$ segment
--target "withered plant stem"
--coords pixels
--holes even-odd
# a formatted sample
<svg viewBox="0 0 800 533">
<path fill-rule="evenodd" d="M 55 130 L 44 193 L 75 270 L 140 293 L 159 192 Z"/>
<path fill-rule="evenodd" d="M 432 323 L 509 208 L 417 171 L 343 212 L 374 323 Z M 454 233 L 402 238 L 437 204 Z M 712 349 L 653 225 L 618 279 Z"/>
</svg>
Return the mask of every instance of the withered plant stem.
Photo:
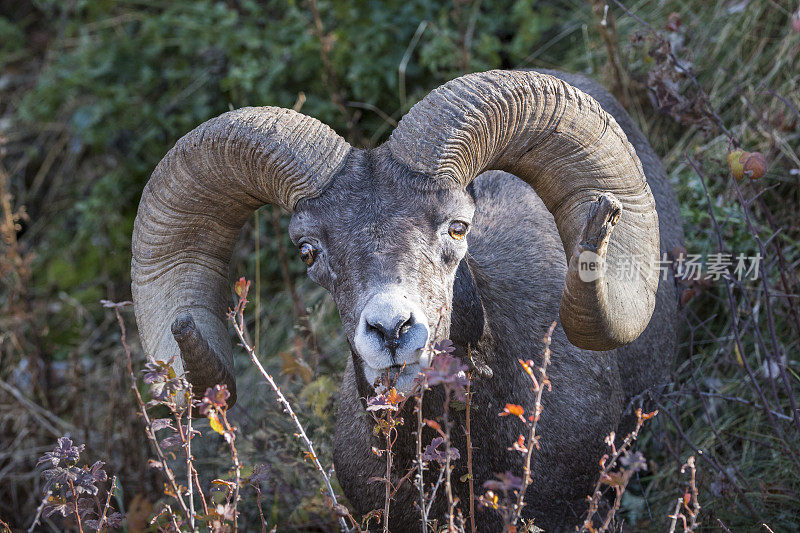
<svg viewBox="0 0 800 533">
<path fill-rule="evenodd" d="M 385 483 L 385 496 L 384 503 L 383 526 L 384 533 L 389 533 L 389 522 L 390 504 L 392 496 L 392 491 L 391 478 L 393 459 L 391 435 L 394 430 L 391 427 L 386 435 L 386 460 Z"/>
<path fill-rule="evenodd" d="M 254 346 L 258 349 L 260 346 L 261 302 L 261 261 L 260 244 L 261 238 L 260 227 L 259 210 L 256 209 L 253 214 L 254 218 L 254 234 L 255 272 L 256 295 L 255 302 L 255 329 Z"/>
<path fill-rule="evenodd" d="M 525 461 L 522 479 L 522 489 L 518 492 L 517 501 L 513 510 L 512 525 L 516 526 L 520 519 L 524 503 L 525 494 L 531 482 L 531 462 L 534 448 L 536 447 L 536 431 L 539 418 L 541 411 L 541 401 L 544 389 L 548 381 L 546 370 L 549 364 L 551 352 L 550 347 L 552 339 L 552 335 L 557 323 L 555 320 L 549 328 L 543 340 L 545 346 L 542 359 L 542 363 L 539 368 L 540 374 L 535 398 L 533 418 L 531 422 L 528 440 L 526 444 L 526 452 Z"/>
<path fill-rule="evenodd" d="M 44 507 L 47 503 L 48 499 L 52 492 L 49 489 L 45 494 L 37 508 L 34 519 L 30 527 L 28 528 L 27 533 L 33 533 L 34 529 L 39 523 Z"/>
<path fill-rule="evenodd" d="M 232 459 L 235 469 L 235 483 L 233 493 L 233 526 L 234 532 L 238 531 L 238 512 L 237 510 L 239 498 L 239 491 L 241 480 L 241 465 L 238 456 L 238 451 L 235 445 L 235 436 L 234 429 L 227 419 L 227 409 L 222 411 L 222 415 L 227 435 L 226 436 L 226 440 L 228 443 L 231 450 Z"/>
<path fill-rule="evenodd" d="M 417 478 L 417 487 L 419 495 L 419 499 L 422 527 L 422 533 L 427 533 L 428 529 L 428 517 L 424 484 L 424 477 L 425 465 L 422 456 L 422 432 L 424 425 L 422 406 L 425 387 L 424 377 L 423 376 L 419 394 L 416 398 L 417 421 L 418 425 L 416 439 Z"/>
<path fill-rule="evenodd" d="M 83 533 L 82 522 L 79 511 L 78 506 L 78 496 L 75 490 L 74 484 L 72 480 L 68 478 L 67 480 L 72 494 L 72 499 L 73 509 L 79 533 Z"/>
<path fill-rule="evenodd" d="M 783 384 L 789 400 L 798 435 L 800 437 L 800 416 L 792 387 L 781 359 L 781 348 L 776 336 L 772 303 L 773 296 L 767 276 L 762 264 L 759 278 L 765 294 L 764 300 L 769 333 L 773 350 L 772 354 L 773 362 L 777 367 Z M 766 247 L 752 221 L 749 208 L 749 203 L 745 201 L 738 184 L 733 179 L 733 186 L 742 207 L 746 223 L 758 246 L 762 257 L 767 257 Z M 755 331 L 760 341 L 761 337 L 760 330 L 756 326 Z M 764 345 L 765 352 L 769 352 Z M 769 380 L 774 383 L 774 379 Z M 783 274 L 783 268 L 780 273 Z"/>
<path fill-rule="evenodd" d="M 187 396 L 189 399 L 187 407 L 187 416 L 186 433 L 184 438 L 184 432 L 179 415 L 175 417 L 178 425 L 179 433 L 183 442 L 183 447 L 185 452 L 187 472 L 187 496 L 189 501 L 188 505 L 190 510 L 189 521 L 191 529 L 195 530 L 195 519 L 194 494 L 192 476 L 192 457 L 191 450 L 192 428 L 192 403 L 193 396 L 191 383 L 189 386 Z"/>
<path fill-rule="evenodd" d="M 247 301 L 245 292 L 235 310 L 230 313 L 229 317 L 232 321 L 233 325 L 241 344 L 248 354 L 261 375 L 274 391 L 278 400 L 294 423 L 298 431 L 298 435 L 308 450 L 308 454 L 323 479 L 326 489 L 334 507 L 339 505 L 334 491 L 331 485 L 329 476 L 321 464 L 316 453 L 312 442 L 308 437 L 302 424 L 297 417 L 291 405 L 283 394 L 271 375 L 262 366 L 254 349 L 246 340 L 244 318 L 244 311 Z M 346 521 L 340 516 L 339 521 L 343 532 L 349 531 Z"/>
<path fill-rule="evenodd" d="M 473 470 L 472 457 L 471 422 L 471 413 L 470 415 L 472 401 L 471 384 L 473 375 L 469 375 L 469 379 L 466 390 L 466 426 L 465 431 L 466 435 L 467 457 L 468 482 L 469 492 L 469 511 L 470 527 L 471 533 L 476 533 L 475 518 L 475 507 Z M 470 348 L 468 346 L 468 356 L 471 360 Z"/>
<path fill-rule="evenodd" d="M 644 417 L 641 410 L 637 408 L 637 421 L 634 430 L 625 437 L 619 447 L 615 445 L 613 432 L 609 436 L 612 453 L 610 457 L 606 455 L 601 462 L 602 470 L 589 498 L 589 504 L 585 519 L 579 530 L 580 532 L 589 531 L 595 531 L 593 524 L 593 518 L 599 507 L 602 496 L 601 487 L 607 480 L 611 471 L 616 465 L 623 453 L 627 453 L 638 437 L 645 420 L 657 415 L 658 410 Z M 605 518 L 603 525 L 598 531 L 602 532 L 607 530 L 621 502 L 622 494 L 619 487 L 615 487 L 617 491 L 613 508 Z"/>
<path fill-rule="evenodd" d="M 103 508 L 101 516 L 98 524 L 97 531 L 102 531 L 104 524 L 106 520 L 108 511 L 110 507 L 111 498 L 112 498 L 116 485 L 117 476 L 115 474 L 112 479 L 111 485 L 108 492 L 105 504 Z"/>
<path fill-rule="evenodd" d="M 348 136 L 357 141 L 360 136 L 356 129 L 356 119 L 345 104 L 346 100 L 342 92 L 339 77 L 331 59 L 335 37 L 333 33 L 326 31 L 318 5 L 317 0 L 307 0 L 306 4 L 312 15 L 313 23 L 310 29 L 312 34 L 320 41 L 320 58 L 323 64 L 322 75 L 329 94 L 330 99 L 339 110 L 347 125 Z"/>
<path fill-rule="evenodd" d="M 176 532 L 179 532 L 180 530 L 177 523 L 175 519 L 175 515 L 171 508 L 171 506 L 167 504 L 166 503 L 164 508 L 170 519 Z"/>
<path fill-rule="evenodd" d="M 430 514 L 432 506 L 435 501 L 435 497 L 441 485 L 442 480 L 444 479 L 444 475 L 445 469 L 440 467 L 438 476 L 437 480 L 432 489 L 425 512 L 426 516 Z"/>
<path fill-rule="evenodd" d="M 656 401 L 660 411 L 665 413 L 672 421 L 681 437 L 699 457 L 722 477 L 726 478 L 731 487 L 740 494 L 742 503 L 747 507 L 751 517 L 756 519 L 760 516 L 747 498 L 745 493 L 739 485 L 736 479 L 727 468 L 724 468 L 713 459 L 712 455 L 695 444 L 685 432 L 675 414 L 668 409 L 664 404 L 657 400 Z"/>
<path fill-rule="evenodd" d="M 748 361 L 741 339 L 739 327 L 738 306 L 734 297 L 729 277 L 722 276 L 731 313 L 731 324 L 737 349 L 741 355 L 741 362 L 749 378 L 748 383 L 762 402 L 763 410 L 771 426 L 780 438 L 779 440 L 798 471 L 800 471 L 800 460 L 798 460 L 797 453 L 790 445 L 787 437 L 776 421 L 769 406 L 766 396 L 760 386 Z M 706 198 L 707 210 L 717 237 L 718 250 L 721 254 L 725 248 L 719 224 L 713 211 L 713 205 L 706 184 L 705 176 L 694 160 L 686 154 L 685 158 L 699 178 Z"/>
<path fill-rule="evenodd" d="M 618 50 L 618 38 L 614 16 L 610 11 L 607 2 L 600 0 L 591 0 L 592 7 L 592 11 L 596 20 L 596 27 L 602 38 L 605 45 L 607 58 L 607 67 L 611 72 L 613 77 L 611 91 L 625 108 L 630 107 L 630 99 L 624 77 Z"/>
<path fill-rule="evenodd" d="M 137 386 L 137 382 L 133 370 L 131 352 L 127 340 L 125 324 L 120 312 L 121 308 L 131 305 L 130 301 L 118 302 L 102 301 L 103 305 L 113 309 L 119 325 L 121 333 L 121 342 L 123 346 L 126 357 L 127 368 L 130 379 L 130 385 L 136 399 L 140 413 L 145 423 L 145 432 L 149 439 L 153 444 L 157 456 L 161 466 L 161 470 L 167 479 L 169 484 L 182 511 L 186 517 L 190 517 L 190 512 L 184 500 L 174 475 L 158 442 L 152 427 L 152 422 L 148 414 L 142 398 Z"/>
<path fill-rule="evenodd" d="M 732 533 L 730 529 L 718 518 L 717 521 L 721 528 L 725 533 Z"/>
<path fill-rule="evenodd" d="M 446 453 L 445 474 L 445 489 L 448 505 L 448 511 L 447 515 L 448 521 L 448 532 L 455 532 L 454 514 L 455 506 L 455 502 L 452 491 L 451 478 L 451 436 L 449 416 L 450 402 L 450 398 L 451 392 L 449 387 L 445 384 L 445 400 L 443 412 L 443 418 L 445 434 L 445 449 Z"/>
<path fill-rule="evenodd" d="M 690 512 L 690 519 L 689 528 L 693 531 L 699 525 L 698 520 L 701 507 L 699 503 L 699 495 L 696 483 L 696 472 L 695 459 L 691 455 L 687 461 L 686 465 L 690 470 L 690 484 L 692 508 Z"/>
<path fill-rule="evenodd" d="M 204 514 L 208 515 L 208 509 L 206 501 L 200 482 L 198 473 L 192 461 L 190 465 L 192 472 L 192 476 L 194 480 L 194 484 L 201 499 L 200 499 Z"/>
<path fill-rule="evenodd" d="M 254 487 L 256 491 L 257 504 L 261 525 L 261 529 L 262 533 L 267 533 L 267 525 L 265 517 L 263 512 L 262 501 L 262 495 L 260 487 L 256 484 Z"/>
<path fill-rule="evenodd" d="M 705 115 L 731 140 L 735 142 L 735 138 L 731 131 L 725 126 L 724 122 L 714 108 L 710 104 L 710 99 L 707 93 L 698 81 L 691 68 L 686 67 L 674 54 L 670 48 L 668 53 L 670 58 L 675 64 L 683 69 L 685 74 L 695 88 L 702 97 L 705 103 L 704 108 Z M 635 20 L 644 27 L 653 36 L 658 37 L 658 32 L 648 23 L 631 11 L 619 0 L 613 0 L 626 14 Z"/>
<path fill-rule="evenodd" d="M 678 498 L 673 512 L 669 517 L 672 519 L 669 531 L 669 533 L 674 533 L 678 518 L 680 515 L 680 507 L 682 502 L 682 498 Z"/>
</svg>

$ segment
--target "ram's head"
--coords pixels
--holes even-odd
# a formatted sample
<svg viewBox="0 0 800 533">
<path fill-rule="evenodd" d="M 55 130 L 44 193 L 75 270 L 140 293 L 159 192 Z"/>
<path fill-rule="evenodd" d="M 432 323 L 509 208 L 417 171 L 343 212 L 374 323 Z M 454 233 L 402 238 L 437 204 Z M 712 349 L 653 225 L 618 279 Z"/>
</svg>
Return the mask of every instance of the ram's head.
<svg viewBox="0 0 800 533">
<path fill-rule="evenodd" d="M 619 126 L 592 98 L 556 78 L 533 72 L 493 71 L 456 78 L 425 97 L 403 119 L 387 143 L 372 151 L 354 149 L 320 121 L 289 110 L 269 107 L 240 109 L 210 120 L 183 137 L 159 164 L 143 193 L 134 230 L 132 276 L 136 315 L 145 350 L 150 357 L 166 360 L 177 352 L 196 390 L 224 382 L 235 392 L 231 347 L 225 316 L 230 301 L 229 262 L 239 231 L 254 209 L 271 202 L 293 213 L 289 231 L 311 278 L 333 294 L 362 380 L 371 383 L 385 373 L 405 367 L 398 386 L 408 388 L 416 375 L 421 351 L 438 322 L 440 335 L 449 335 L 452 320 L 464 320 L 453 299 L 454 283 L 473 284 L 465 256 L 474 205 L 466 187 L 478 174 L 494 168 L 511 172 L 531 185 L 554 216 L 569 263 L 560 309 L 561 322 L 571 343 L 586 349 L 607 350 L 630 342 L 642 332 L 652 315 L 658 280 L 651 269 L 642 268 L 630 279 L 612 275 L 614 267 L 590 276 L 581 275 L 581 263 L 587 256 L 610 265 L 634 256 L 656 257 L 660 246 L 654 202 L 637 157 Z"/>
</svg>

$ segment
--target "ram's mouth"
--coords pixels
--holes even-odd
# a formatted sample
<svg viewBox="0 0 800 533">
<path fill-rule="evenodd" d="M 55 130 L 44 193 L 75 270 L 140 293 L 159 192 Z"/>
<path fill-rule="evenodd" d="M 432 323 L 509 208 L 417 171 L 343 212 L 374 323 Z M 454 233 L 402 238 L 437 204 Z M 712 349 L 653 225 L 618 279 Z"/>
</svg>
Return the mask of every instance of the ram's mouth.
<svg viewBox="0 0 800 533">
<path fill-rule="evenodd" d="M 412 364 L 396 365 L 378 369 L 372 367 L 367 364 L 364 365 L 364 370 L 367 381 L 374 386 L 377 392 L 382 392 L 391 388 L 395 388 L 399 392 L 405 394 L 409 393 L 414 389 L 416 376 L 418 376 L 421 368 L 417 362 Z"/>
</svg>

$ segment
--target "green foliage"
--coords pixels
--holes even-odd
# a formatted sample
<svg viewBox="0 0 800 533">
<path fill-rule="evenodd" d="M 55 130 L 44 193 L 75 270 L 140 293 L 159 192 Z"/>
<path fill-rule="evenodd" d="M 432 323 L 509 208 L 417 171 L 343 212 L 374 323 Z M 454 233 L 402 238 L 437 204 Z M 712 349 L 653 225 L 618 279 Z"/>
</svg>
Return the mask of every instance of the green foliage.
<svg viewBox="0 0 800 533">
<path fill-rule="evenodd" d="M 10 55 L 12 58 L 14 53 L 22 49 L 24 41 L 24 34 L 21 28 L 14 24 L 5 17 L 0 17 L 0 42 L 4 44 L 0 50 L 0 61 L 7 61 Z"/>
<path fill-rule="evenodd" d="M 375 106 L 396 120 L 418 98 L 443 81 L 464 72 L 517 64 L 532 44 L 556 24 L 551 9 L 530 0 L 477 4 L 453 11 L 450 5 L 424 1 L 360 2 L 322 2 L 319 6 L 323 35 L 330 40 L 329 67 L 322 55 L 321 37 L 307 4 L 291 1 L 222 3 L 210 1 L 155 3 L 84 1 L 70 7 L 59 2 L 37 2 L 39 21 L 26 17 L 17 25 L 3 18 L 0 22 L 2 41 L 16 43 L 8 52 L 20 49 L 24 30 L 53 32 L 52 59 L 44 64 L 34 86 L 21 100 L 15 118 L 28 124 L 62 121 L 70 136 L 69 151 L 84 157 L 88 175 L 71 176 L 67 192 L 72 198 L 65 224 L 51 226 L 42 237 L 34 278 L 55 290 L 73 292 L 100 278 L 125 280 L 129 257 L 125 253 L 140 190 L 159 159 L 178 138 L 198 124 L 233 107 L 249 105 L 292 106 L 302 91 L 307 97 L 303 111 L 330 124 L 354 142 L 380 142 L 389 132 L 381 116 L 354 106 Z M 398 68 L 420 23 L 426 25 L 404 73 L 409 99 L 404 107 L 398 96 Z M 462 57 L 463 35 L 470 27 L 474 36 L 470 57 Z M 337 98 L 347 106 L 343 111 L 333 103 Z"/>
</svg>

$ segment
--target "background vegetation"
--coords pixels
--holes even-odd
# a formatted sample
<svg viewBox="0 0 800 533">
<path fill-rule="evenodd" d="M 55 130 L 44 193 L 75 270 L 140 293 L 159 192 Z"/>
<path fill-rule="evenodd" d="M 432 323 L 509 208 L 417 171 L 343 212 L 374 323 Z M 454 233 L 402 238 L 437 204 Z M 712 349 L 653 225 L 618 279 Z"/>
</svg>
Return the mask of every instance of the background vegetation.
<svg viewBox="0 0 800 533">
<path fill-rule="evenodd" d="M 0 132 L 3 136 L 0 195 L 0 517 L 13 528 L 29 527 L 41 498 L 43 481 L 36 460 L 64 434 L 85 445 L 84 457 L 107 460 L 106 471 L 118 474 L 116 498 L 131 531 L 144 528 L 165 487 L 146 461 L 151 454 L 130 392 L 116 319 L 98 300 L 129 300 L 130 235 L 140 192 L 155 164 L 180 136 L 210 117 L 243 105 L 299 106 L 359 146 L 379 145 L 414 102 L 443 82 L 465 72 L 494 68 L 547 67 L 586 73 L 609 86 L 634 115 L 664 161 L 682 204 L 689 253 L 764 253 L 762 280 L 738 284 L 717 280 L 684 287 L 685 338 L 674 369 L 675 384 L 657 400 L 661 411 L 639 439 L 650 468 L 631 481 L 620 516 L 636 530 L 664 530 L 686 482 L 679 470 L 690 454 L 697 455 L 702 524 L 750 532 L 764 522 L 777 532 L 800 529 L 800 424 L 796 408 L 800 377 L 797 265 L 800 260 L 800 151 L 800 22 L 796 0 L 685 0 L 585 2 L 577 0 L 480 0 L 296 1 L 0 0 Z M 348 353 L 331 300 L 305 278 L 284 231 L 286 217 L 266 207 L 244 229 L 232 271 L 254 280 L 254 340 L 268 366 L 296 406 L 323 463 L 329 464 L 338 382 Z M 227 416 L 240 430 L 237 446 L 246 470 L 262 463 L 269 467 L 261 485 L 266 519 L 284 530 L 335 530 L 337 521 L 325 504 L 313 466 L 305 461 L 291 425 L 242 352 L 238 357 L 239 401 Z M 203 477 L 222 477 L 230 466 L 225 443 L 204 422 L 198 428 L 208 434 L 196 450 Z M 756 183 L 735 182 L 727 169 L 727 153 L 737 146 L 766 156 L 767 175 Z M 243 489 L 243 522 L 256 524 L 255 491 Z M 143 368 L 144 358 L 134 337 L 132 341 L 136 370 Z M 54 516 L 42 528 L 65 528 Z M 134 331 L 132 313 L 123 314 Z"/>
</svg>

